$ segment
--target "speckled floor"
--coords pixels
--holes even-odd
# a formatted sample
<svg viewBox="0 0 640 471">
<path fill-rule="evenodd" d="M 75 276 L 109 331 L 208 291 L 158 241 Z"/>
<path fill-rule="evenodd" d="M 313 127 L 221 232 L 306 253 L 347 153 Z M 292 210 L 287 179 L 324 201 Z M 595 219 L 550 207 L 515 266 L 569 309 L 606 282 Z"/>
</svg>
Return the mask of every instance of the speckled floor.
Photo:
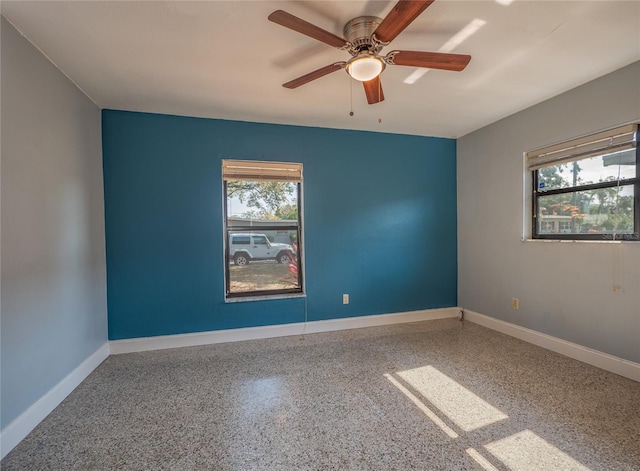
<svg viewBox="0 0 640 471">
<path fill-rule="evenodd" d="M 0 463 L 2 470 L 197 470 L 529 470 L 640 470 L 640 384 L 465 321 L 445 320 L 228 344 L 111 356 Z"/>
</svg>

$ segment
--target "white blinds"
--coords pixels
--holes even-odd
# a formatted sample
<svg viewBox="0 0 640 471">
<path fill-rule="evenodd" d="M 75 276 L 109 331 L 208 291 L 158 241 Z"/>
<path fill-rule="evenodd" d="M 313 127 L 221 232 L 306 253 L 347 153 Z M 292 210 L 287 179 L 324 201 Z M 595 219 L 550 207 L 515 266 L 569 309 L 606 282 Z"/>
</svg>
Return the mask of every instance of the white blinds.
<svg viewBox="0 0 640 471">
<path fill-rule="evenodd" d="M 554 145 L 527 152 L 526 157 L 528 170 L 533 171 L 548 166 L 571 162 L 586 158 L 635 148 L 637 144 L 637 138 L 638 124 L 630 124 L 624 126 Z"/>
<path fill-rule="evenodd" d="M 223 180 L 250 180 L 273 181 L 302 182 L 302 164 L 296 163 L 253 161 L 223 160 L 222 162 Z"/>
</svg>

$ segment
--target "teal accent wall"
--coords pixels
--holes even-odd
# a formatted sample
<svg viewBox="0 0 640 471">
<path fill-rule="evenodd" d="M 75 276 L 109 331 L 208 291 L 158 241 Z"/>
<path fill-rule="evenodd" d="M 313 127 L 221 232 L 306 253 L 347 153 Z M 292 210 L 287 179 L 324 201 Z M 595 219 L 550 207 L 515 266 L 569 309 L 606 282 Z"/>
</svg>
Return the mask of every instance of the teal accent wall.
<svg viewBox="0 0 640 471">
<path fill-rule="evenodd" d="M 300 322 L 310 321 L 457 306 L 456 141 L 451 139 L 253 123 L 102 110 L 109 336 L 110 340 Z M 304 222 L 306 298 L 224 303 L 223 216 L 221 159 L 240 159 L 301 162 L 304 166 Z M 342 293 L 350 293 L 350 305 L 342 305 Z"/>
</svg>

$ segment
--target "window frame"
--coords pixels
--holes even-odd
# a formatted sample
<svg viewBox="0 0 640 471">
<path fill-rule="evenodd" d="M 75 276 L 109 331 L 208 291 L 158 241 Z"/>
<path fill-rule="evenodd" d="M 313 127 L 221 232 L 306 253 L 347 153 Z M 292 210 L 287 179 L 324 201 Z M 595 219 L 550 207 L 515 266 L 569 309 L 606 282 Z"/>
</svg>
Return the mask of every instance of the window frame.
<svg viewBox="0 0 640 471">
<path fill-rule="evenodd" d="M 600 155 L 606 155 L 606 150 L 596 151 L 578 158 L 566 159 L 552 160 L 540 165 L 531 171 L 532 191 L 531 233 L 532 239 L 543 240 L 585 240 L 608 241 L 640 241 L 640 148 L 636 145 L 640 131 L 637 123 L 632 123 L 635 128 L 632 148 L 635 155 L 635 177 L 567 187 L 544 191 L 539 191 L 539 170 L 564 163 L 576 162 Z M 613 233 L 609 234 L 597 233 L 593 234 L 585 233 L 539 233 L 538 221 L 539 199 L 544 196 L 550 196 L 562 194 L 568 194 L 599 189 L 617 188 L 632 187 L 634 192 L 633 205 L 633 229 L 631 233 Z M 582 138 L 565 142 L 566 146 L 570 147 L 575 142 L 590 144 L 589 135 Z M 531 154 L 542 154 L 544 149 L 537 150 L 525 154 L 528 161 L 528 169 L 531 165 Z M 563 144 L 558 144 L 554 146 L 549 146 L 548 149 L 560 148 Z"/>
<path fill-rule="evenodd" d="M 269 178 L 244 178 L 248 181 L 284 181 L 296 184 L 296 192 L 298 215 L 297 224 L 287 225 L 262 225 L 258 226 L 247 224 L 230 224 L 228 210 L 228 181 L 236 179 L 225 177 L 223 169 L 223 222 L 224 254 L 225 302 L 244 300 L 257 300 L 304 296 L 305 292 L 303 258 L 303 233 L 302 164 L 283 163 L 283 165 L 295 165 L 300 167 L 300 176 L 295 181 L 285 177 L 281 180 Z M 297 271 L 297 286 L 290 288 L 257 290 L 238 292 L 231 292 L 230 259 L 230 238 L 232 233 L 257 233 L 264 232 L 276 232 L 280 231 L 295 232 L 297 239 L 296 255 Z M 254 165 L 264 164 L 271 166 L 275 162 L 267 161 L 248 161 L 239 160 L 227 161 L 223 160 L 223 168 L 226 162 Z"/>
</svg>

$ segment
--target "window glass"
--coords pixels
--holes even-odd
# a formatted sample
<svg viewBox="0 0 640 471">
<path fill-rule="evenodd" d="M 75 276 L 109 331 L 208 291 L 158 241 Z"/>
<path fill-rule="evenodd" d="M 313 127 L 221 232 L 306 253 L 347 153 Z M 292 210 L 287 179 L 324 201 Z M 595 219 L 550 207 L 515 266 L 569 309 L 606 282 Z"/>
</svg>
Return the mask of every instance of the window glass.
<svg viewBox="0 0 640 471">
<path fill-rule="evenodd" d="M 539 234 L 634 234 L 634 185 L 628 185 L 622 186 L 564 193 L 553 195 L 543 195 L 538 198 L 538 211 Z"/>
<path fill-rule="evenodd" d="M 267 240 L 266 236 L 254 236 L 253 239 L 254 240 L 254 244 L 259 245 L 267 245 Z"/>
<path fill-rule="evenodd" d="M 300 214 L 301 186 L 301 164 L 294 164 L 300 176 L 292 181 L 273 181 L 278 175 L 279 170 L 274 163 L 265 163 L 266 171 L 262 171 L 261 162 L 250 162 L 251 175 L 236 179 L 231 176 L 224 177 L 225 215 L 225 229 L 227 233 L 227 242 L 225 251 L 226 293 L 227 298 L 234 298 L 302 293 L 301 246 L 300 242 L 302 226 Z M 242 172 L 244 163 L 240 161 L 231 161 L 234 171 Z M 261 179 L 261 173 L 268 173 L 267 179 Z M 282 173 L 289 178 L 290 173 Z"/>
</svg>

